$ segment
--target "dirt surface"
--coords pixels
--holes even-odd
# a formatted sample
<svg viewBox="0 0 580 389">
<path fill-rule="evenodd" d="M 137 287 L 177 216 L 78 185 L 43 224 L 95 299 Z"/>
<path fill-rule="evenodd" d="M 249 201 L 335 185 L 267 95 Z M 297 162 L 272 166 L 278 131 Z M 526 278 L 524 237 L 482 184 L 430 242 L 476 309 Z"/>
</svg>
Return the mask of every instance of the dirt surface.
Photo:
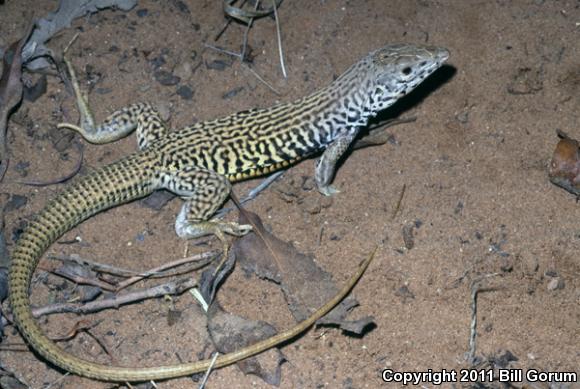
<svg viewBox="0 0 580 389">
<path fill-rule="evenodd" d="M 278 236 L 292 242 L 302 252 L 315 254 L 318 264 L 342 283 L 353 273 L 357 264 L 379 244 L 378 256 L 353 293 L 360 303 L 353 317 L 374 316 L 376 325 L 361 337 L 349 336 L 336 328 L 315 328 L 281 349 L 289 361 L 283 365 L 281 388 L 350 388 L 395 386 L 381 382 L 381 370 L 416 371 L 468 368 L 472 281 L 483 278 L 478 299 L 477 355 L 484 360 L 508 351 L 519 359 L 509 366 L 544 371 L 580 371 L 580 208 L 574 196 L 548 183 L 547 164 L 557 141 L 556 128 L 579 139 L 580 69 L 580 3 L 576 1 L 495 1 L 479 2 L 386 0 L 285 1 L 279 11 L 288 79 L 281 77 L 273 18 L 256 20 L 249 36 L 254 69 L 282 93 L 278 97 L 236 60 L 203 46 L 207 43 L 239 51 L 245 27 L 233 22 L 217 43 L 213 39 L 225 24 L 220 1 L 145 1 L 129 12 L 106 10 L 79 20 L 48 44 L 59 53 L 75 33 L 81 33 L 70 54 L 84 88 L 92 79 L 91 105 L 99 120 L 118 108 L 139 101 L 150 101 L 169 114 L 172 128 L 238 111 L 295 99 L 324 86 L 367 52 L 392 42 L 427 43 L 447 47 L 451 52 L 450 63 L 414 94 L 383 115 L 417 116 L 416 122 L 391 128 L 394 142 L 353 152 L 343 163 L 333 183 L 342 191 L 328 203 L 302 179 L 313 175 L 314 160 L 305 161 L 289 170 L 279 181 L 247 206 Z M 95 324 L 89 337 L 85 332 L 62 345 L 72 353 L 108 363 L 135 366 L 158 365 L 212 356 L 199 310 L 188 293 L 170 303 L 162 298 L 88 316 L 52 315 L 39 320 L 51 336 L 65 336 L 82 317 Z M 78 120 L 73 98 L 59 78 L 49 75 L 46 93 L 33 103 L 25 101 L 9 123 L 10 166 L 0 190 L 12 196 L 6 214 L 6 233 L 10 250 L 20 230 L 64 185 L 34 188 L 17 183 L 24 180 L 50 180 L 73 170 L 78 155 L 69 130 L 56 130 L 57 122 Z M 157 212 L 136 201 L 99 214 L 65 235 L 61 242 L 81 237 L 82 243 L 53 245 L 49 253 L 70 254 L 139 271 L 182 257 L 187 246 L 190 254 L 220 247 L 214 238 L 186 243 L 175 236 L 173 222 L 182 202 L 176 199 Z M 238 267 L 219 291 L 218 298 L 225 309 L 250 318 L 268 321 L 281 330 L 294 324 L 277 285 L 245 275 Z M 114 386 L 63 374 L 28 352 L 0 351 L 1 363 L 33 388 L 101 388 Z M 40 18 L 56 7 L 57 1 L 6 1 L 0 7 L 0 47 L 19 39 L 31 18 Z M 136 149 L 134 136 L 97 147 L 78 139 L 86 147 L 82 174 L 118 159 Z M 33 303 L 40 306 L 73 295 L 73 284 L 38 270 L 33 285 Z M 270 387 L 257 377 L 241 373 L 236 366 L 213 371 L 206 387 Z M 160 388 L 186 388 L 198 386 L 189 378 L 158 383 Z M 22 338 L 9 326 L 3 344 L 22 345 Z M 255 180 L 234 186 L 240 196 L 260 182 Z M 169 73 L 180 78 L 176 85 L 163 85 L 160 80 Z M 289 199 L 282 189 L 294 186 L 297 196 Z M 95 338 L 107 346 L 112 356 L 107 356 Z M 404 231 L 412 231 L 413 241 L 403 239 Z M 171 309 L 181 313 L 168 321 Z M 39 75 L 27 75 L 34 83 Z"/>
</svg>

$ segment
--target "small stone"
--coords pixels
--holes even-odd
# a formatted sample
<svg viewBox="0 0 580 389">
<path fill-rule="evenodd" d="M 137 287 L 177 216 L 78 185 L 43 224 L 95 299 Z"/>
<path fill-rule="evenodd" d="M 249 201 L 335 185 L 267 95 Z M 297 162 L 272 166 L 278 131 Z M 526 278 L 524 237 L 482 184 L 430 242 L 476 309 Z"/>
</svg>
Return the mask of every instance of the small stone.
<svg viewBox="0 0 580 389">
<path fill-rule="evenodd" d="M 315 187 L 315 182 L 313 178 L 309 176 L 302 176 L 302 184 L 301 186 L 304 191 L 310 191 L 314 189 Z M 326 198 L 330 198 L 331 197 L 325 196 Z"/>
<path fill-rule="evenodd" d="M 191 13 L 189 7 L 183 1 L 179 0 L 173 2 L 173 5 L 182 13 L 190 14 Z"/>
<path fill-rule="evenodd" d="M 565 285 L 565 284 L 564 280 L 558 277 L 550 280 L 547 286 L 548 291 L 553 291 L 561 289 L 564 289 Z"/>
<path fill-rule="evenodd" d="M 16 210 L 26 205 L 28 201 L 27 197 L 21 195 L 13 194 L 5 205 L 4 208 L 4 212 L 10 212 L 14 210 Z"/>
<path fill-rule="evenodd" d="M 193 95 L 194 93 L 192 89 L 188 86 L 186 85 L 182 85 L 177 89 L 176 93 L 185 100 L 192 100 Z"/>
<path fill-rule="evenodd" d="M 407 299 L 414 299 L 415 297 L 414 292 L 413 294 L 407 285 L 403 285 L 397 290 L 396 290 L 394 294 L 399 297 L 404 298 L 402 299 L 406 302 Z"/>
<path fill-rule="evenodd" d="M 46 75 L 42 75 L 33 86 L 25 86 L 23 92 L 23 98 L 30 102 L 35 102 L 39 98 L 46 93 L 47 87 L 47 79 Z"/>
<path fill-rule="evenodd" d="M 221 71 L 225 70 L 227 67 L 231 66 L 233 62 L 229 61 L 227 62 L 223 60 L 215 60 L 211 62 L 206 62 L 206 68 Z"/>
<path fill-rule="evenodd" d="M 149 12 L 147 8 L 143 8 L 136 11 L 137 16 L 139 17 L 143 17 L 147 16 Z"/>
<path fill-rule="evenodd" d="M 224 94 L 223 94 L 222 98 L 225 99 L 229 99 L 235 96 L 245 88 L 241 86 L 240 86 L 229 91 Z"/>
<path fill-rule="evenodd" d="M 111 93 L 113 91 L 112 88 L 106 88 L 100 87 L 95 89 L 95 93 L 102 95 Z"/>
<path fill-rule="evenodd" d="M 180 78 L 167 71 L 163 70 L 159 70 L 154 73 L 154 75 L 155 79 L 162 85 L 167 86 L 171 86 L 176 85 L 180 82 Z"/>
<path fill-rule="evenodd" d="M 552 269 L 547 269 L 544 273 L 545 276 L 550 277 L 558 277 L 558 272 L 556 270 Z"/>
<path fill-rule="evenodd" d="M 149 61 L 150 65 L 155 69 L 156 69 L 160 67 L 166 63 L 166 61 L 163 55 L 160 55 L 155 57 Z"/>
<path fill-rule="evenodd" d="M 22 177 L 26 177 L 28 174 L 28 169 L 30 166 L 30 162 L 26 161 L 20 161 L 16 164 L 15 168 L 16 170 L 20 175 Z"/>
</svg>

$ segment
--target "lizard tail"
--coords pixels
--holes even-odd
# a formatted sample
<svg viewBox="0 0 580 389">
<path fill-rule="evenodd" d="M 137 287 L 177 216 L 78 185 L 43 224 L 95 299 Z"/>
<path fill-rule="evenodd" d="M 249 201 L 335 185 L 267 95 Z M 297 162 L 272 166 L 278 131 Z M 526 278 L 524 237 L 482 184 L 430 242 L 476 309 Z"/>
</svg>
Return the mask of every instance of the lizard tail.
<svg viewBox="0 0 580 389">
<path fill-rule="evenodd" d="M 89 217 L 101 211 L 137 198 L 143 197 L 153 191 L 152 178 L 143 165 L 148 163 L 146 154 L 138 153 L 107 166 L 81 178 L 75 183 L 71 185 L 49 203 L 27 227 L 16 244 L 12 254 L 12 262 L 9 275 L 9 285 L 11 306 L 14 321 L 27 341 L 35 350 L 49 361 L 62 368 L 74 373 L 101 379 L 108 378 L 98 373 L 92 374 L 93 369 L 100 371 L 99 365 L 77 358 L 66 353 L 44 334 L 32 316 L 29 297 L 29 289 L 33 273 L 41 257 L 48 247 L 68 231 Z"/>
<path fill-rule="evenodd" d="M 102 381 L 133 382 L 174 378 L 205 371 L 212 366 L 216 368 L 228 365 L 257 354 L 299 335 L 332 309 L 346 296 L 362 275 L 374 256 L 374 252 L 360 265 L 355 273 L 339 292 L 334 297 L 305 320 L 287 330 L 231 353 L 220 356 L 215 360 L 205 360 L 174 365 L 138 368 L 109 366 L 85 360 L 70 354 L 59 347 L 44 334 L 32 316 L 28 291 L 33 273 L 42 255 L 60 236 L 92 215 L 109 208 L 146 195 L 154 190 L 153 177 L 147 176 L 147 171 L 152 171 L 153 167 L 143 168 L 143 164 L 150 163 L 139 153 L 92 173 L 72 185 L 45 207 L 23 233 L 14 249 L 9 279 L 11 305 L 14 321 L 29 344 L 44 358 L 55 365 L 71 373 Z"/>
</svg>

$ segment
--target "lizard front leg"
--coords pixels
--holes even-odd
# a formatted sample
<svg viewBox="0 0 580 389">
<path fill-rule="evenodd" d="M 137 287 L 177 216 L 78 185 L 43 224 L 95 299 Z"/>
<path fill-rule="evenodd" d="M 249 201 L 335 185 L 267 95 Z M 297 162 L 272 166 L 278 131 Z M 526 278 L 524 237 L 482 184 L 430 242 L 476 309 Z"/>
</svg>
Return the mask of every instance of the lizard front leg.
<svg viewBox="0 0 580 389">
<path fill-rule="evenodd" d="M 330 196 L 340 192 L 339 190 L 330 185 L 334 177 L 337 163 L 349 147 L 356 136 L 356 132 L 340 136 L 333 141 L 326 149 L 320 158 L 318 159 L 315 170 L 315 179 L 317 186 L 319 192 L 326 196 Z"/>
</svg>

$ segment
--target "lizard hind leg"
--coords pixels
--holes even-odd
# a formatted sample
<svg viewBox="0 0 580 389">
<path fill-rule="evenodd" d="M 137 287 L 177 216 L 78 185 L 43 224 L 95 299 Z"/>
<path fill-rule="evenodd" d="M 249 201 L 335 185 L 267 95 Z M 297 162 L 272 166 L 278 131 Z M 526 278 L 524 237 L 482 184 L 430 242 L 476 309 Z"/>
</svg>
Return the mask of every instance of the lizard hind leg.
<svg viewBox="0 0 580 389">
<path fill-rule="evenodd" d="M 80 126 L 68 123 L 61 123 L 56 126 L 59 128 L 65 128 L 73 130 L 79 133 L 90 143 L 99 144 L 109 143 L 124 137 L 136 129 L 139 147 L 142 151 L 151 144 L 162 137 L 168 132 L 165 124 L 156 110 L 149 103 L 137 103 L 121 109 L 113 113 L 101 124 L 97 125 L 89 106 L 87 94 L 81 92 L 77 77 L 74 68 L 65 53 L 63 58 L 69 74 L 80 116 Z"/>
<path fill-rule="evenodd" d="M 162 187 L 171 191 L 182 197 L 185 201 L 176 219 L 175 228 L 177 235 L 182 238 L 189 239 L 213 234 L 223 243 L 224 259 L 227 258 L 229 246 L 224 234 L 241 236 L 251 231 L 251 225 L 241 225 L 237 223 L 218 220 L 209 220 L 225 201 L 231 192 L 231 185 L 227 177 L 220 175 L 213 171 L 198 167 L 189 167 L 181 170 L 164 172 L 160 178 Z"/>
</svg>

